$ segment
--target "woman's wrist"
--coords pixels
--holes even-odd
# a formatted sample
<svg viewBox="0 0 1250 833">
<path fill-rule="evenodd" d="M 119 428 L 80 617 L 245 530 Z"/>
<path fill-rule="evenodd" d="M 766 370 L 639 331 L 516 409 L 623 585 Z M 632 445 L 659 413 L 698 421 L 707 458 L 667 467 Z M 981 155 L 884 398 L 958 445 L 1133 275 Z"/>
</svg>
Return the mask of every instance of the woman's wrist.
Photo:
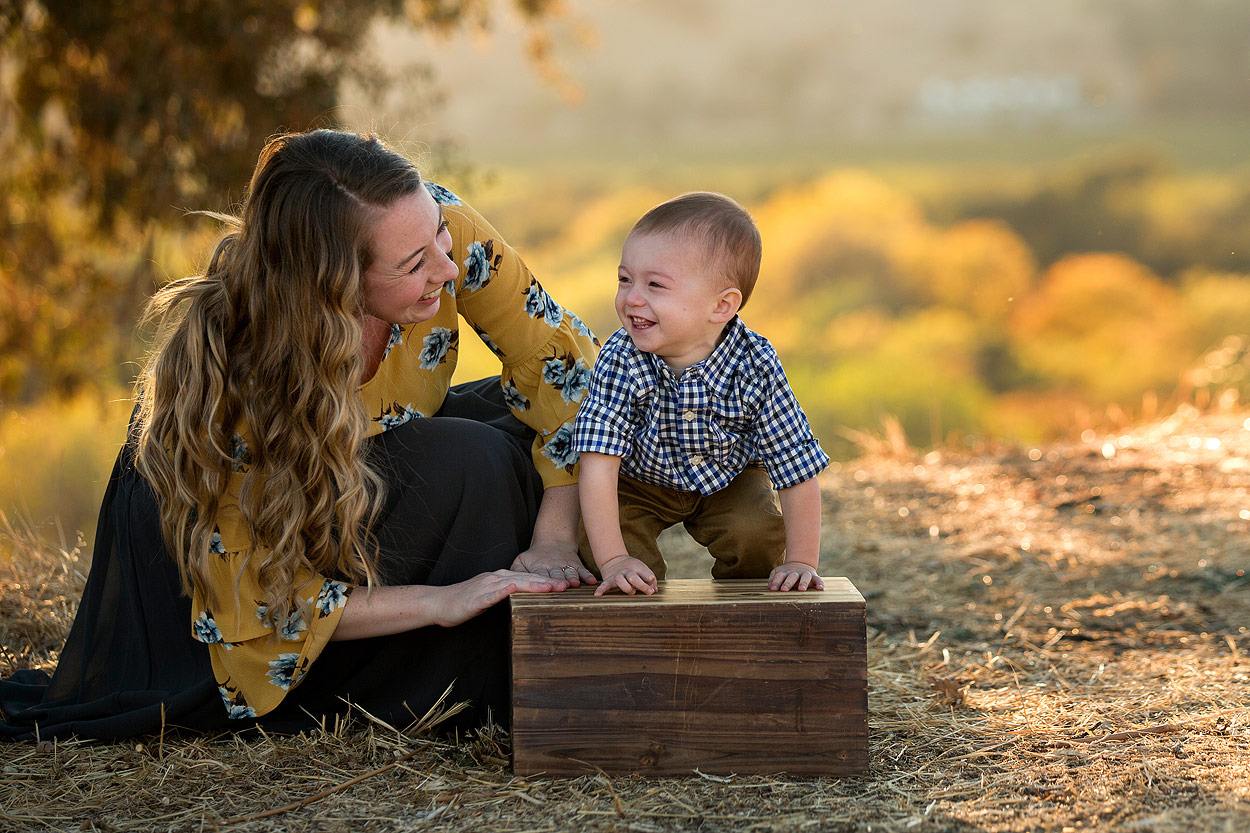
<svg viewBox="0 0 1250 833">
<path fill-rule="evenodd" d="M 531 537 L 531 548 L 545 547 L 577 550 L 579 507 L 577 484 L 570 485 L 552 486 L 544 490 L 542 499 Z"/>
<path fill-rule="evenodd" d="M 426 585 L 384 585 L 369 589 L 361 588 L 349 596 L 331 640 L 337 641 L 388 635 L 431 625 L 441 625 L 440 588 Z"/>
</svg>

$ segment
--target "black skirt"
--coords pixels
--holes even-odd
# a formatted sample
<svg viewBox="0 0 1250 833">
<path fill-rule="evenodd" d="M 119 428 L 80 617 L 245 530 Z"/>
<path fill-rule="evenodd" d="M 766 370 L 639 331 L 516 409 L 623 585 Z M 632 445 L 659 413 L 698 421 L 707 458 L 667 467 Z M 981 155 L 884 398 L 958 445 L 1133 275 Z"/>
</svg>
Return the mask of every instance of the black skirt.
<svg viewBox="0 0 1250 833">
<path fill-rule="evenodd" d="M 469 701 L 470 707 L 439 726 L 445 730 L 470 728 L 491 720 L 506 727 L 510 714 L 508 606 L 500 604 L 460 626 L 423 628 L 389 636 L 329 643 L 301 681 L 274 711 L 255 719 L 229 720 L 211 668 L 207 646 L 191 638 L 191 600 L 180 592 L 177 568 L 164 547 L 154 492 L 133 467 L 134 444 L 128 442 L 118 456 L 103 499 L 85 593 L 53 676 L 27 669 L 0 682 L 0 738 L 28 740 L 68 737 L 113 740 L 171 730 L 296 732 L 350 713 L 346 700 L 394 726 L 406 726 L 422 715 L 452 685 L 451 703 Z M 508 565 L 528 546 L 543 488 L 528 453 L 534 433 L 508 413 L 497 378 L 455 387 L 435 418 L 413 420 L 371 439 L 369 454 L 387 482 L 386 500 L 374 529 L 381 548 L 380 570 L 387 584 L 447 585 Z"/>
</svg>

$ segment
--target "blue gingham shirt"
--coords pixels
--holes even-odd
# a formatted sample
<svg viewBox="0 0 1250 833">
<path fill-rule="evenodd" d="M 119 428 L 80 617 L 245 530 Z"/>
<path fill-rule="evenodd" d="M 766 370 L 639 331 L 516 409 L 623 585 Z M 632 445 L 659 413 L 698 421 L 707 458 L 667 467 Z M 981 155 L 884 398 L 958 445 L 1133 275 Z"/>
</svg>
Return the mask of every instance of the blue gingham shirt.
<svg viewBox="0 0 1250 833">
<path fill-rule="evenodd" d="M 577 414 L 574 429 L 575 450 L 621 457 L 621 473 L 637 480 L 674 489 L 711 494 L 722 489 L 749 464 L 758 460 L 765 466 L 775 488 L 782 489 L 799 484 L 821 472 L 829 462 L 788 384 L 772 344 L 734 317 L 721 342 L 707 359 L 686 369 L 679 379 L 657 355 L 638 350 L 623 328 L 612 335 L 604 345 L 594 365 L 588 393 Z"/>
</svg>

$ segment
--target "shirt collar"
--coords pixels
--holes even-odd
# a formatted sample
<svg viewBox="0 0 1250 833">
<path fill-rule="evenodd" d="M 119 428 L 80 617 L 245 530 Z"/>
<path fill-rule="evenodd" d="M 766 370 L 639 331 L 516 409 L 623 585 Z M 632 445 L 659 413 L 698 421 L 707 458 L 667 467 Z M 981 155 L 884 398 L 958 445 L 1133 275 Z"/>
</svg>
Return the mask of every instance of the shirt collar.
<svg viewBox="0 0 1250 833">
<path fill-rule="evenodd" d="M 727 392 L 730 382 L 730 373 L 740 354 L 745 335 L 745 325 L 736 314 L 725 328 L 720 342 L 709 357 L 688 369 L 700 374 L 709 391 L 722 396 Z"/>
<path fill-rule="evenodd" d="M 661 378 L 662 368 L 656 365 L 663 365 L 662 360 L 637 348 L 623 328 L 619 331 L 630 348 L 624 351 L 624 369 L 631 378 L 639 393 L 645 393 L 655 387 L 656 381 Z"/>
<path fill-rule="evenodd" d="M 687 368 L 685 373 L 693 373 L 701 377 L 710 392 L 723 397 L 730 388 L 730 372 L 740 353 L 745 339 L 745 325 L 736 314 L 733 319 L 727 324 L 720 342 L 707 358 Z M 626 368 L 636 381 L 643 384 L 644 391 L 653 386 L 654 382 L 642 380 L 658 380 L 669 377 L 675 385 L 680 382 L 665 362 L 656 355 L 639 350 L 629 338 L 632 349 L 627 352 Z"/>
</svg>

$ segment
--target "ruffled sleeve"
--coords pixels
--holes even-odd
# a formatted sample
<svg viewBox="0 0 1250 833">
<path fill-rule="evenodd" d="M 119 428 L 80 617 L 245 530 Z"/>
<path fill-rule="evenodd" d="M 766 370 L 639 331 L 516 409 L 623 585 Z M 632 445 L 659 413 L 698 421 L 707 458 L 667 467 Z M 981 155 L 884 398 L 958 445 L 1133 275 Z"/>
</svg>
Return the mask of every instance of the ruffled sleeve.
<svg viewBox="0 0 1250 833">
<path fill-rule="evenodd" d="M 253 570 L 246 563 L 246 552 L 226 550 L 219 532 L 214 537 L 209 565 L 210 587 L 195 589 L 192 600 L 192 637 L 208 645 L 213 669 L 226 710 L 232 719 L 262 716 L 276 707 L 290 690 L 296 687 L 333 634 L 353 586 L 314 573 L 311 568 L 296 577 L 292 613 L 282 622 L 275 622 L 263 601 Z"/>
<path fill-rule="evenodd" d="M 598 344 L 588 327 L 574 314 L 562 308 L 541 286 L 518 255 L 481 216 L 466 204 L 444 205 L 444 214 L 455 242 L 453 255 L 462 266 L 462 277 L 456 281 L 455 295 L 459 313 L 501 361 L 501 384 L 510 410 L 537 433 L 532 451 L 534 464 L 546 487 L 571 484 L 577 481 L 577 453 L 573 446 L 573 422 L 579 405 L 585 396 Z"/>
</svg>

